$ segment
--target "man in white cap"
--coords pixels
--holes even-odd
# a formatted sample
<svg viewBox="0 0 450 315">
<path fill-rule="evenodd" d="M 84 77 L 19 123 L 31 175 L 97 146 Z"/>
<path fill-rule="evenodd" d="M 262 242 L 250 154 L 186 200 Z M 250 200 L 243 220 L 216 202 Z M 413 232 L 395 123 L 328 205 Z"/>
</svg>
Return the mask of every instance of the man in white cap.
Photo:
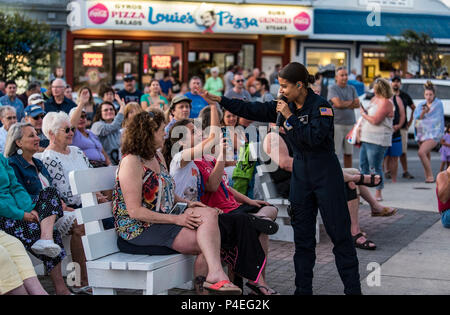
<svg viewBox="0 0 450 315">
<path fill-rule="evenodd" d="M 206 83 L 205 84 L 204 89 L 210 93 L 221 97 L 224 89 L 224 85 L 222 80 L 219 76 L 219 68 L 217 67 L 212 67 L 210 71 L 211 73 L 211 77 L 207 79 Z"/>
<path fill-rule="evenodd" d="M 31 95 L 30 95 L 27 100 L 27 105 L 30 106 L 35 105 L 39 105 L 43 110 L 45 105 L 45 101 L 44 99 L 40 93 L 36 93 Z"/>
</svg>

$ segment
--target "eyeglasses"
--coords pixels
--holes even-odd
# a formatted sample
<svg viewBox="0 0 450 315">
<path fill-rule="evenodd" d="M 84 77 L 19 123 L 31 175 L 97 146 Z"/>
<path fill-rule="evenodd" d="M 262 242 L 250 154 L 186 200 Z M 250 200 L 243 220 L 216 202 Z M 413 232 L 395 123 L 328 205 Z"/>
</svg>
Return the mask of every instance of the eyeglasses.
<svg viewBox="0 0 450 315">
<path fill-rule="evenodd" d="M 58 88 L 61 89 L 66 87 L 64 86 L 52 86 L 52 88 L 56 88 L 54 89 Z"/>
<path fill-rule="evenodd" d="M 71 130 L 73 134 L 74 133 L 75 133 L 76 128 L 74 127 L 68 127 L 60 129 L 64 131 L 65 131 L 66 135 L 67 133 L 68 135 Z"/>
<path fill-rule="evenodd" d="M 15 116 L 9 116 L 5 118 L 8 120 L 15 120 L 18 118 Z"/>
<path fill-rule="evenodd" d="M 106 112 L 113 111 L 115 110 L 112 108 L 105 108 L 107 109 L 103 109 L 102 112 Z"/>
<path fill-rule="evenodd" d="M 45 118 L 44 117 L 44 115 L 39 115 L 35 117 L 31 117 L 35 120 L 37 120 Z"/>
</svg>

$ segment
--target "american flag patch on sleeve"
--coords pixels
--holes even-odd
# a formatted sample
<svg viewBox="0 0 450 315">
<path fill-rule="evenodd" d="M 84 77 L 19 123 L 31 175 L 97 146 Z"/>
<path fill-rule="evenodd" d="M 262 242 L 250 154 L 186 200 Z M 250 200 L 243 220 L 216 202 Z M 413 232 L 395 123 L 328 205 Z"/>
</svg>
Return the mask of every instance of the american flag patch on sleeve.
<svg viewBox="0 0 450 315">
<path fill-rule="evenodd" d="M 332 109 L 330 108 L 325 107 L 321 107 L 320 110 L 321 117 L 322 116 L 334 116 L 333 113 Z"/>
</svg>

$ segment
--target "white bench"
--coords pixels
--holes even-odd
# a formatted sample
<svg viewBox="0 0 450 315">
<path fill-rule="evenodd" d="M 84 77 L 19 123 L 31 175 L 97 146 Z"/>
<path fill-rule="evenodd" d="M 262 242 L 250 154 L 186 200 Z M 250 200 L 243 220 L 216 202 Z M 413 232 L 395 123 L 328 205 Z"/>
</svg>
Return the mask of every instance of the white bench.
<svg viewBox="0 0 450 315">
<path fill-rule="evenodd" d="M 117 244 L 117 235 L 115 229 L 104 230 L 102 220 L 103 219 L 112 217 L 111 202 L 98 205 L 95 192 L 114 189 L 116 167 L 106 167 L 101 168 L 70 172 L 69 179 L 73 194 L 81 194 L 82 208 L 76 210 L 78 224 L 84 224 L 86 235 L 82 237 L 83 245 L 87 261 L 88 281 L 93 290 L 93 294 L 115 294 L 116 289 L 128 289 L 143 290 L 144 294 L 150 295 L 157 294 L 167 294 L 168 290 L 177 287 L 181 287 L 193 279 L 194 256 L 178 254 L 160 256 L 138 255 L 127 254 L 119 251 Z"/>
<path fill-rule="evenodd" d="M 279 231 L 275 234 L 270 236 L 270 239 L 275 240 L 294 242 L 294 235 L 291 223 L 291 219 L 288 214 L 287 209 L 290 204 L 289 200 L 284 198 L 280 197 L 270 175 L 270 171 L 263 162 L 268 160 L 269 158 L 265 152 L 264 153 L 262 142 L 255 144 L 253 142 L 250 146 L 251 157 L 257 156 L 261 164 L 256 167 L 258 180 L 254 182 L 261 187 L 262 193 L 264 200 L 277 207 L 279 211 L 276 222 L 279 226 Z M 319 221 L 321 221 L 320 213 L 319 211 L 316 223 L 316 242 L 320 243 L 320 234 Z"/>
</svg>

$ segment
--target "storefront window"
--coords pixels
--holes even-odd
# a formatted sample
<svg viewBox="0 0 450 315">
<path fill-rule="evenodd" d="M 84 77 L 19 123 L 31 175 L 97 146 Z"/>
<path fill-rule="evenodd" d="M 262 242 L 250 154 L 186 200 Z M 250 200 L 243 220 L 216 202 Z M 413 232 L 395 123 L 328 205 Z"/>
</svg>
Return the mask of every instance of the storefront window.
<svg viewBox="0 0 450 315">
<path fill-rule="evenodd" d="M 363 54 L 363 77 L 365 83 L 371 83 L 376 76 L 380 76 L 384 78 L 389 78 L 391 72 L 395 69 L 401 69 L 401 63 L 393 63 L 389 62 L 386 58 L 386 53 L 381 51 L 364 51 Z"/>
<path fill-rule="evenodd" d="M 164 42 L 144 42 L 142 46 L 143 48 L 143 62 L 142 81 L 143 85 L 149 84 L 152 78 L 162 79 L 165 71 L 169 71 L 176 79 L 181 80 L 182 78 L 182 43 Z"/>
<path fill-rule="evenodd" d="M 253 70 L 255 66 L 255 45 L 251 44 L 244 44 L 240 53 L 238 54 L 239 66 L 246 70 Z"/>
<path fill-rule="evenodd" d="M 309 73 L 314 74 L 318 72 L 320 68 L 331 64 L 335 66 L 335 68 L 342 67 L 348 67 L 349 63 L 348 59 L 349 57 L 349 53 L 348 51 L 324 49 L 306 49 L 306 63 Z"/>
<path fill-rule="evenodd" d="M 442 65 L 443 73 L 446 72 L 450 72 L 450 53 L 442 53 L 444 54 L 440 54 L 439 57 L 441 59 Z"/>
<path fill-rule="evenodd" d="M 109 84 L 112 80 L 112 40 L 74 40 L 74 81 L 73 91 L 77 91 L 84 86 L 88 86 L 94 93 L 98 93 L 102 84 Z"/>
</svg>

